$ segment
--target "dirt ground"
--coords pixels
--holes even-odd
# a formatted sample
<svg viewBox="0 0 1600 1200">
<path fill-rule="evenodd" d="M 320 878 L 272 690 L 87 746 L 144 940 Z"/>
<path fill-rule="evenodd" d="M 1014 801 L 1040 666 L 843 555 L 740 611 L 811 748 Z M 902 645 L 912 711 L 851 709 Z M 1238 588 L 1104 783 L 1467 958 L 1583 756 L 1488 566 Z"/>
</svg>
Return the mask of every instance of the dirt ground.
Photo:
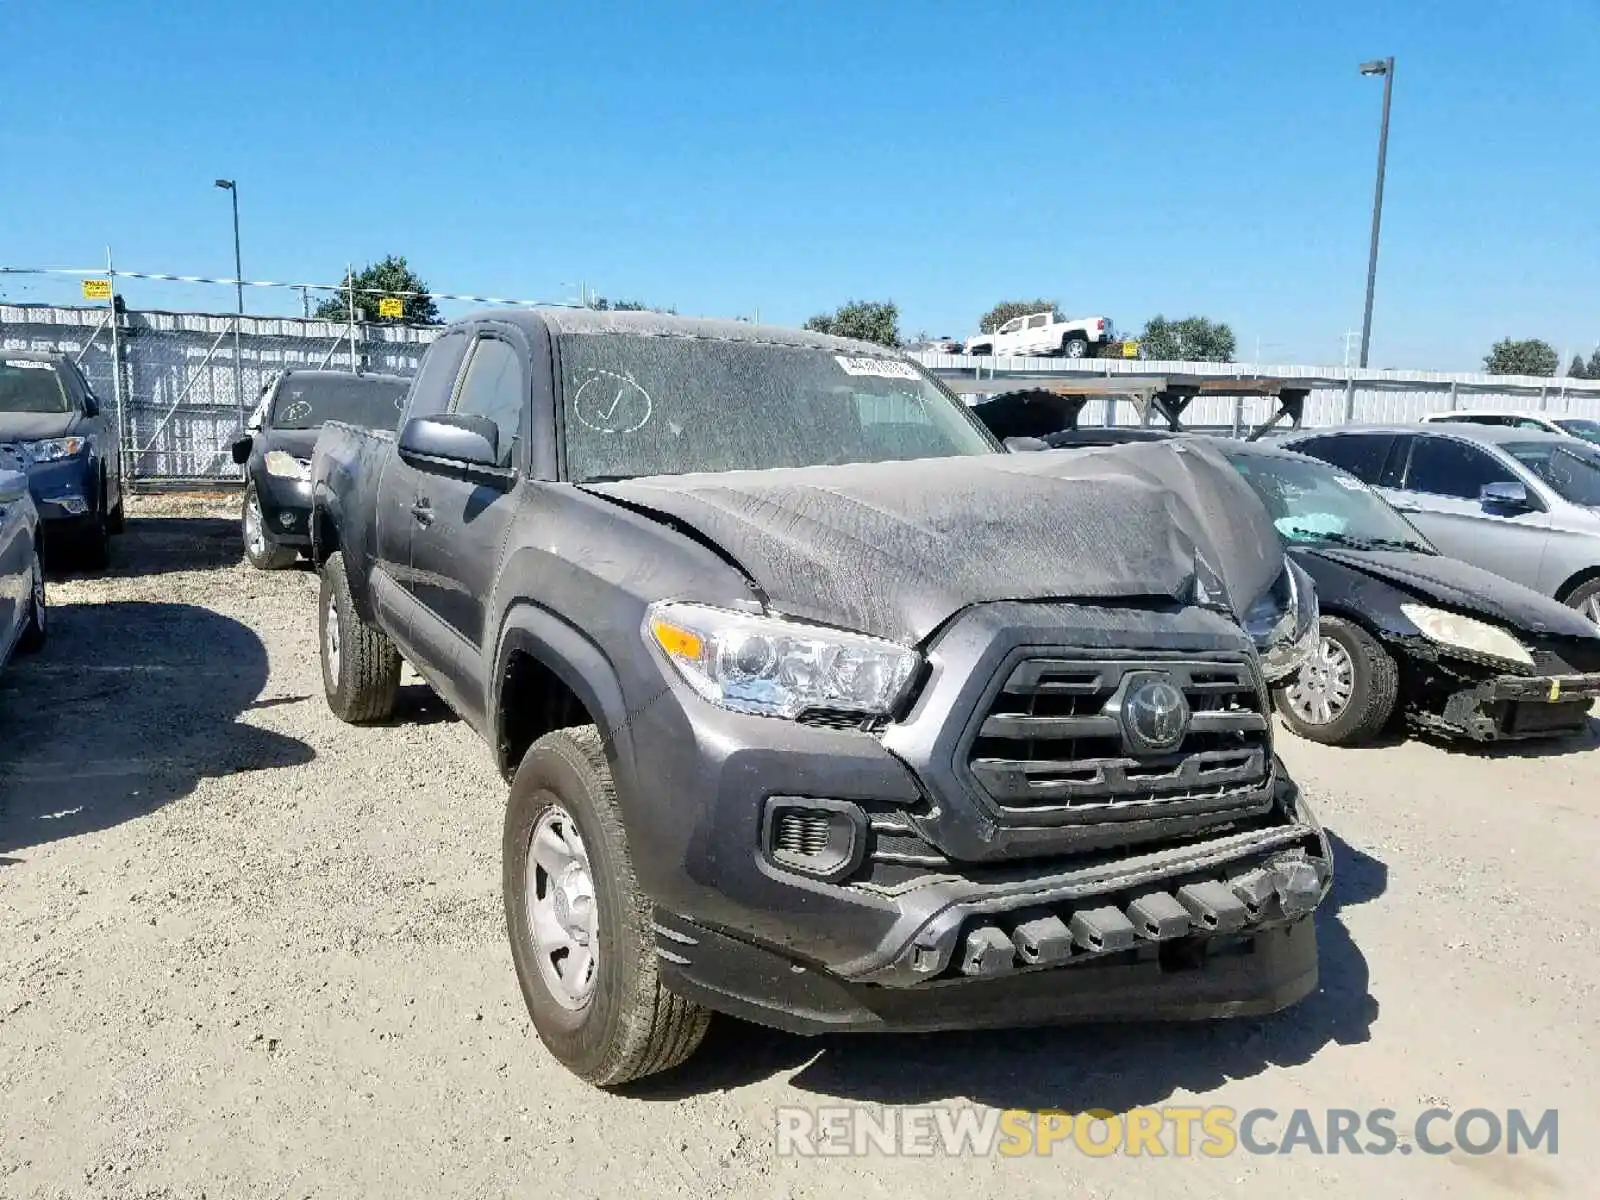
<svg viewBox="0 0 1600 1200">
<path fill-rule="evenodd" d="M 1282 752 L 1338 841 L 1337 891 L 1320 916 L 1322 988 L 1298 1008 L 1266 1020 L 973 1035 L 799 1039 L 724 1020 L 686 1069 L 613 1096 L 590 1090 L 557 1066 L 530 1032 L 501 925 L 498 848 L 504 789 L 483 746 L 413 680 L 390 727 L 356 730 L 335 721 L 320 692 L 311 572 L 258 573 L 241 564 L 231 504 L 140 501 L 104 575 L 55 581 L 50 646 L 0 673 L 0 1197 L 722 1196 L 1001 1197 L 1593 1196 L 1600 1052 L 1600 761 L 1593 738 L 1533 752 L 1476 754 L 1413 741 L 1366 751 L 1327 751 L 1282 734 Z M 774 1153 L 778 1106 L 968 1104 L 999 1108 L 1112 1109 L 1176 1103 L 1323 1110 L 1393 1108 L 1403 1123 L 1427 1107 L 1559 1110 L 1559 1153 L 1091 1158 L 1065 1146 L 1052 1157 L 795 1158 Z"/>
</svg>

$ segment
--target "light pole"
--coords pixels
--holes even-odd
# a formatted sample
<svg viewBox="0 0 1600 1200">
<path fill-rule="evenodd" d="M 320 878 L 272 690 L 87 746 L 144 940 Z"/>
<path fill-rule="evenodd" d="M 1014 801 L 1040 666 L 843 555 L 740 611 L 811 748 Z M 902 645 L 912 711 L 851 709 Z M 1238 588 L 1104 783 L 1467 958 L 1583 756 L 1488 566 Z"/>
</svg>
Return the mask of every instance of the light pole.
<svg viewBox="0 0 1600 1200">
<path fill-rule="evenodd" d="M 1360 71 L 1363 76 L 1384 76 L 1384 87 L 1375 194 L 1372 222 L 1365 304 L 1359 366 L 1364 369 L 1368 367 L 1372 313 L 1378 250 L 1392 86 L 1394 74 L 1394 57 L 1361 64 Z"/>
<path fill-rule="evenodd" d="M 213 184 L 218 188 L 229 191 L 232 201 L 237 301 L 237 314 L 234 333 L 234 367 L 236 394 L 242 428 L 245 418 L 245 409 L 242 379 L 242 360 L 240 342 L 242 319 L 244 312 L 238 212 L 237 187 L 234 180 L 216 179 Z"/>
</svg>

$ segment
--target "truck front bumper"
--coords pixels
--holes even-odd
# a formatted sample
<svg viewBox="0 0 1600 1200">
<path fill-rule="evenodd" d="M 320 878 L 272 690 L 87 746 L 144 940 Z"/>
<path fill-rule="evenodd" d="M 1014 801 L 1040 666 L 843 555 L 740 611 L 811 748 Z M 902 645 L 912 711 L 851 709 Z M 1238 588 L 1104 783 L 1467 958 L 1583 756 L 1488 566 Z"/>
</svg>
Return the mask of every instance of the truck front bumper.
<svg viewBox="0 0 1600 1200">
<path fill-rule="evenodd" d="M 275 476 L 263 471 L 256 476 L 257 492 L 262 511 L 264 533 L 274 545 L 307 549 L 311 544 L 309 517 L 311 506 L 311 486 L 309 481 Z"/>
<path fill-rule="evenodd" d="M 1443 732 L 1483 742 L 1572 735 L 1586 730 L 1590 710 L 1600 694 L 1600 673 L 1536 676 L 1497 676 L 1450 694 L 1439 714 L 1422 714 L 1422 723 Z"/>
</svg>

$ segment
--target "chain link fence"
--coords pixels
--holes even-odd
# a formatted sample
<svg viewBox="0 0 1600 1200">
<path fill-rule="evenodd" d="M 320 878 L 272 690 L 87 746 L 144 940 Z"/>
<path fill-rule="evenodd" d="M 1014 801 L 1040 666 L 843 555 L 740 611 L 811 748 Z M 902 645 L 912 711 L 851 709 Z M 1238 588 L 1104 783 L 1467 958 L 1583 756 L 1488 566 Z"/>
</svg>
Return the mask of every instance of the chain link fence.
<svg viewBox="0 0 1600 1200">
<path fill-rule="evenodd" d="M 360 319 L 348 285 L 264 283 L 126 272 L 0 268 L 0 348 L 64 353 L 78 363 L 107 407 L 116 410 L 122 432 L 125 477 L 137 484 L 238 481 L 242 471 L 232 460 L 229 446 L 275 373 L 292 368 L 359 370 L 412 376 L 440 327 Z M 1414 420 L 1430 412 L 1466 408 L 1539 411 L 1600 419 L 1600 381 L 1424 372 L 1367 371 L 1315 366 L 1046 359 L 978 359 L 921 352 L 912 356 L 942 375 L 996 379 L 997 392 L 1028 374 L 1267 376 L 1305 380 L 1310 386 L 1303 422 L 1306 426 Z M 1185 416 L 1186 425 L 1238 430 L 1269 418 L 1273 402 L 1263 398 L 1198 397 Z M 314 298 L 338 297 L 346 318 L 240 315 L 215 310 L 235 306 L 236 289 L 250 289 L 251 305 L 314 313 Z M 396 310 L 404 296 L 425 294 L 439 301 L 446 319 L 465 309 L 541 302 L 449 293 L 386 293 Z M 1122 398 L 1091 401 L 1080 418 L 1084 424 L 1139 423 L 1133 404 Z M 144 302 L 131 307 L 123 287 Z"/>
</svg>

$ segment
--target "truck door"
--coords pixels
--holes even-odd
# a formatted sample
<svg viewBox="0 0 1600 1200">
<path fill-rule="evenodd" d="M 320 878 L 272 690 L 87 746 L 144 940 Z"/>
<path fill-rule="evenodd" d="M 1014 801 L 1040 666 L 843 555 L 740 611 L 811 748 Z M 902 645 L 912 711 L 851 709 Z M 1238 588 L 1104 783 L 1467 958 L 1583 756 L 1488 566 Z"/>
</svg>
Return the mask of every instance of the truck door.
<svg viewBox="0 0 1600 1200">
<path fill-rule="evenodd" d="M 439 654 L 438 669 L 448 676 L 468 709 L 481 715 L 485 694 L 490 632 L 485 623 L 517 500 L 516 487 L 459 472 L 417 473 L 418 490 L 413 504 L 420 515 L 412 527 L 411 556 L 419 619 L 432 626 L 426 638 L 430 654 Z M 525 435 L 529 390 L 528 356 L 525 338 L 514 327 L 490 323 L 478 326 L 447 412 L 486 417 L 496 424 L 499 465 L 521 479 L 526 470 Z"/>
<path fill-rule="evenodd" d="M 374 599 L 412 657 L 429 658 L 419 639 L 415 611 L 420 597 L 412 562 L 412 540 L 419 520 L 413 509 L 428 477 L 394 453 L 387 454 L 378 487 L 375 540 Z M 450 332 L 430 347 L 407 395 L 404 419 L 447 411 L 470 339 L 463 332 Z M 387 585 L 377 583 L 380 572 L 390 578 Z"/>
</svg>

